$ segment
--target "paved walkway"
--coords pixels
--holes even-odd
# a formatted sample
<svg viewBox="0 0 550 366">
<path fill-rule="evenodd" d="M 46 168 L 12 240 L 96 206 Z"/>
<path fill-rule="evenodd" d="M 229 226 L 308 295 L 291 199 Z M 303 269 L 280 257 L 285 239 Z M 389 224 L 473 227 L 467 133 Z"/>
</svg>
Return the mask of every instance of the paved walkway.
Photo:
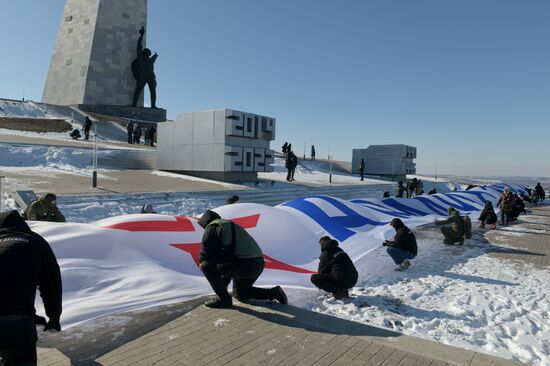
<svg viewBox="0 0 550 366">
<path fill-rule="evenodd" d="M 524 262 L 536 265 L 542 267 L 546 267 L 550 266 L 550 205 L 546 204 L 527 209 L 529 210 L 528 216 L 522 216 L 508 228 L 500 226 L 494 231 L 487 232 L 485 236 L 491 243 L 499 245 L 513 246 L 515 248 L 509 248 L 497 247 L 488 251 L 489 254 L 496 257 Z M 514 235 L 521 232 L 522 236 Z"/>
</svg>

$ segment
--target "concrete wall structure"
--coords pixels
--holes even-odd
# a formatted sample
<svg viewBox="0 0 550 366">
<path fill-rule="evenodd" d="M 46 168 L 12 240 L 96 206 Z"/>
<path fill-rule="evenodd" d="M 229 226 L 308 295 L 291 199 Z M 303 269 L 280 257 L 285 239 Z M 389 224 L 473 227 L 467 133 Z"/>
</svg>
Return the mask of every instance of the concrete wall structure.
<svg viewBox="0 0 550 366">
<path fill-rule="evenodd" d="M 66 0 L 63 17 L 51 61 L 47 80 L 42 99 L 46 103 L 61 105 L 117 105 L 126 106 L 131 105 L 134 89 L 136 84 L 131 71 L 131 63 L 137 56 L 136 46 L 139 35 L 138 30 L 147 24 L 147 0 Z M 143 95 L 138 104 L 143 107 Z"/>
<path fill-rule="evenodd" d="M 352 172 L 358 174 L 361 159 L 364 159 L 366 165 L 365 174 L 401 179 L 405 178 L 407 174 L 416 174 L 416 165 L 413 161 L 416 157 L 417 151 L 415 147 L 399 144 L 391 145 L 372 145 L 365 149 L 353 149 L 352 166 Z"/>
<path fill-rule="evenodd" d="M 181 172 L 202 177 L 232 181 L 240 181 L 255 180 L 258 172 L 268 172 L 274 169 L 269 165 L 274 163 L 275 152 L 270 149 L 270 142 L 275 139 L 275 132 L 276 122 L 275 118 L 228 109 L 222 109 L 200 112 L 179 114 L 175 122 L 168 122 L 158 125 L 157 138 L 157 168 L 161 170 Z"/>
</svg>

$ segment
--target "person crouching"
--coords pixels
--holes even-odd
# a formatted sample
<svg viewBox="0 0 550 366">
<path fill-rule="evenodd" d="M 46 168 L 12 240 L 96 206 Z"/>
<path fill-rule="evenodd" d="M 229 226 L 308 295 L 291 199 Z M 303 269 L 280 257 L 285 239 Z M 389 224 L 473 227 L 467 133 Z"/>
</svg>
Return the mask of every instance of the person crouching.
<svg viewBox="0 0 550 366">
<path fill-rule="evenodd" d="M 252 236 L 241 226 L 228 220 L 224 220 L 215 212 L 207 210 L 197 223 L 205 229 L 199 258 L 200 268 L 216 294 L 218 298 L 204 303 L 209 308 L 228 308 L 232 306 L 232 298 L 226 288 L 233 279 L 233 296 L 242 301 L 251 299 L 266 300 L 276 300 L 283 305 L 288 303 L 287 297 L 280 286 L 268 289 L 254 287 L 253 285 L 260 276 L 264 269 L 264 256 L 260 248 Z"/>
<path fill-rule="evenodd" d="M 479 228 L 485 228 L 485 224 L 490 225 L 492 230 L 496 229 L 496 224 L 498 220 L 498 218 L 494 210 L 494 209 L 493 205 L 491 201 L 486 201 L 485 206 L 480 215 L 478 219 L 480 222 Z"/>
<path fill-rule="evenodd" d="M 358 277 L 358 273 L 350 257 L 339 247 L 339 243 L 327 236 L 323 236 L 319 242 L 322 252 L 319 261 L 318 273 L 311 276 L 311 282 L 318 288 L 326 291 L 332 293 L 335 299 L 339 300 L 349 297 L 349 289 L 356 285 Z"/>
<path fill-rule="evenodd" d="M 407 226 L 398 218 L 394 218 L 389 224 L 396 230 L 396 234 L 393 240 L 390 241 L 386 240 L 382 245 L 387 247 L 387 252 L 393 260 L 397 266 L 395 270 L 398 271 L 406 271 L 411 265 L 409 260 L 415 259 L 418 250 L 415 236 Z"/>
</svg>

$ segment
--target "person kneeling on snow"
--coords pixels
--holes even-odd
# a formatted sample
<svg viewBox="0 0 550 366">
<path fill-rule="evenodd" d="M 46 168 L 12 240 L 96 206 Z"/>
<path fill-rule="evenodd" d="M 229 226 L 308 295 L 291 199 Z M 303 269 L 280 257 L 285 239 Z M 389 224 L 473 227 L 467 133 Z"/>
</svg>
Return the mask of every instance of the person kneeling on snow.
<svg viewBox="0 0 550 366">
<path fill-rule="evenodd" d="M 394 239 L 390 241 L 386 240 L 382 245 L 387 247 L 387 252 L 394 261 L 397 266 L 396 271 L 404 271 L 410 267 L 410 260 L 416 257 L 418 249 L 416 239 L 414 235 L 406 225 L 398 218 L 394 218 L 390 224 L 396 231 Z"/>
<path fill-rule="evenodd" d="M 479 226 L 481 228 L 485 228 L 485 224 L 490 225 L 492 230 L 496 229 L 496 224 L 498 220 L 498 218 L 494 210 L 494 209 L 493 205 L 491 201 L 486 201 L 485 206 L 477 220 L 481 222 Z"/>
<path fill-rule="evenodd" d="M 461 216 L 459 211 L 452 207 L 449 207 L 448 210 L 449 218 L 441 221 L 435 220 L 435 224 L 439 226 L 442 225 L 450 225 L 450 227 L 442 227 L 441 232 L 444 236 L 444 244 L 452 245 L 458 242 L 460 246 L 464 244 L 464 235 L 463 220 Z"/>
<path fill-rule="evenodd" d="M 338 300 L 349 297 L 348 290 L 357 284 L 358 273 L 353 263 L 348 255 L 339 247 L 339 243 L 326 235 L 319 240 L 322 252 L 319 261 L 318 273 L 311 276 L 311 282 L 317 287 L 333 294 L 334 298 Z"/>
<path fill-rule="evenodd" d="M 252 236 L 239 225 L 227 220 L 221 219 L 219 215 L 211 210 L 207 210 L 197 223 L 205 229 L 199 256 L 200 268 L 216 294 L 218 298 L 205 303 L 206 307 L 217 308 L 227 308 L 232 306 L 232 298 L 226 288 L 233 279 L 233 295 L 238 299 L 243 301 L 251 299 L 268 300 L 276 300 L 283 305 L 288 303 L 287 297 L 280 286 L 268 289 L 254 287 L 253 285 L 264 270 L 264 256 L 260 248 Z"/>
<path fill-rule="evenodd" d="M 36 221 L 64 222 L 66 221 L 64 216 L 59 209 L 57 205 L 57 199 L 56 194 L 48 193 L 41 197 L 36 201 L 27 207 L 22 216 L 25 220 Z"/>
</svg>

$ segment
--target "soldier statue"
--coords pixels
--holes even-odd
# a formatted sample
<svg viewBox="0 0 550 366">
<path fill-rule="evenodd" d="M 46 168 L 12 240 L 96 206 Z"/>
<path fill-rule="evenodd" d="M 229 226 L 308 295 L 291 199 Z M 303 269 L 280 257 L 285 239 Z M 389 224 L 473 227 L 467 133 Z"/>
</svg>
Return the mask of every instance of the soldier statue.
<svg viewBox="0 0 550 366">
<path fill-rule="evenodd" d="M 159 54 L 155 53 L 151 58 L 151 51 L 147 48 L 143 49 L 143 39 L 145 32 L 144 26 L 139 31 L 140 36 L 137 45 L 137 59 L 132 62 L 132 71 L 133 75 L 136 80 L 136 88 L 134 93 L 132 106 L 136 108 L 139 97 L 147 84 L 149 87 L 151 99 L 151 108 L 156 109 L 156 85 L 157 87 L 156 77 L 154 71 L 154 64 Z"/>
</svg>

